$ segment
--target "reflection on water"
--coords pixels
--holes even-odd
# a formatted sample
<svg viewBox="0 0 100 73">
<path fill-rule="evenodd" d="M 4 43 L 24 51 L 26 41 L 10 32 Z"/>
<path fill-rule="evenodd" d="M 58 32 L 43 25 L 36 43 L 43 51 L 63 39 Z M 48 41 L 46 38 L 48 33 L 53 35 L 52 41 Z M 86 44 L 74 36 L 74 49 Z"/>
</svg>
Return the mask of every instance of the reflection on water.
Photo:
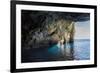
<svg viewBox="0 0 100 73">
<path fill-rule="evenodd" d="M 74 50 L 73 56 L 75 60 L 86 60 L 90 59 L 90 40 L 88 39 L 77 39 L 75 40 L 74 41 L 74 46 L 75 47 L 71 48 L 72 44 L 73 43 L 67 43 L 65 44 L 66 46 L 65 50 L 60 48 L 60 45 L 58 44 L 48 49 L 48 50 L 51 54 L 56 55 L 63 54 L 60 52 L 64 51 L 62 52 L 67 54 L 68 52 L 69 54 L 72 48 Z M 65 56 L 67 55 L 63 55 Z M 67 58 L 68 57 L 66 57 L 66 58 Z"/>
<path fill-rule="evenodd" d="M 71 49 L 74 49 L 72 50 L 74 51 L 72 55 L 73 55 L 74 60 L 86 60 L 90 59 L 90 40 L 88 39 L 77 39 L 79 40 L 74 40 L 74 44 L 73 48 L 72 48 L 72 44 L 71 43 L 67 43 L 62 46 L 66 46 L 65 50 L 63 47 L 62 49 L 59 43 L 51 47 L 47 48 L 43 48 L 35 49 L 36 50 L 33 49 L 24 51 L 24 53 L 22 55 L 22 62 L 36 62 L 51 61 L 61 61 L 68 60 L 72 60 L 71 55 Z"/>
</svg>

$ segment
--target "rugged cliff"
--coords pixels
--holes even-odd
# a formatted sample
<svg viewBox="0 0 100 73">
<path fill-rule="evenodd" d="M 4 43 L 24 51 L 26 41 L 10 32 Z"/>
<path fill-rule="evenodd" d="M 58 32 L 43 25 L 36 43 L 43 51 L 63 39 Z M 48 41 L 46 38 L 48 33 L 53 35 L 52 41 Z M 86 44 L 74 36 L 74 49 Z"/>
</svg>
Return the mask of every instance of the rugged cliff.
<svg viewBox="0 0 100 73">
<path fill-rule="evenodd" d="M 22 10 L 21 13 L 21 40 L 22 54 L 25 58 L 24 52 L 27 51 L 24 49 L 31 49 L 36 50 L 42 48 L 47 48 L 51 47 L 56 44 L 59 43 L 62 45 L 64 45 L 66 43 L 73 43 L 74 36 L 75 30 L 75 22 L 78 21 L 82 21 L 89 20 L 90 16 L 89 18 L 89 13 L 80 13 L 64 12 L 60 12 L 44 11 L 34 11 Z M 73 49 L 69 52 L 71 52 L 71 58 L 73 54 Z M 71 48 L 73 48 L 73 45 L 71 45 Z"/>
</svg>

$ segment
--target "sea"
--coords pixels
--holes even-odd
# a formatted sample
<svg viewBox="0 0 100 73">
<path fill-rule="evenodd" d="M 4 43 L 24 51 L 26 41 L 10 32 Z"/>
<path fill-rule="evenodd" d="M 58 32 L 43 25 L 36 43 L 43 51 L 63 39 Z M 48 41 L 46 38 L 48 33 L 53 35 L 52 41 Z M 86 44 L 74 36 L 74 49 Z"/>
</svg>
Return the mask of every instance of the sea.
<svg viewBox="0 0 100 73">
<path fill-rule="evenodd" d="M 60 57 L 59 57 L 61 54 L 61 48 L 58 47 L 58 45 L 55 45 L 49 48 L 41 48 L 37 50 L 31 50 L 33 49 L 29 50 L 26 50 L 25 53 L 22 53 L 26 56 L 24 57 L 22 57 L 22 62 L 36 62 L 51 61 L 59 61 L 60 59 Z M 75 39 L 73 43 L 74 43 L 74 44 L 73 48 L 71 48 L 71 44 L 66 44 L 68 45 L 65 44 L 63 45 L 67 45 L 66 46 L 68 50 L 73 49 L 73 53 L 74 60 L 89 60 L 90 58 L 90 39 Z"/>
<path fill-rule="evenodd" d="M 90 39 L 75 39 L 74 42 L 74 59 L 79 60 L 89 60 L 90 58 Z"/>
<path fill-rule="evenodd" d="M 63 44 L 66 45 L 67 54 L 69 52 L 70 54 L 70 50 L 73 49 L 73 54 L 74 60 L 89 60 L 90 58 L 90 39 L 74 39 L 74 43 L 73 41 L 74 44 L 72 49 L 71 45 L 72 47 L 72 43 L 67 44 Z M 58 48 L 60 47 L 56 45 L 52 46 L 54 47 L 48 48 L 48 54 L 52 54 L 53 56 L 57 56 L 62 53 L 60 52 L 62 51 L 61 48 Z"/>
</svg>

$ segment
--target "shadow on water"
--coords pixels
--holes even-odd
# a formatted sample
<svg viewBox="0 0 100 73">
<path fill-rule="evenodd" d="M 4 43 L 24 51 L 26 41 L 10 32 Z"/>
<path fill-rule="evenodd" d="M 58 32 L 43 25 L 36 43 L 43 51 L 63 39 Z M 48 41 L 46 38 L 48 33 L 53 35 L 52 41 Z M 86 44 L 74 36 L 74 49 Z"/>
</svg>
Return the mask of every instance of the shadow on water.
<svg viewBox="0 0 100 73">
<path fill-rule="evenodd" d="M 72 42 L 67 44 L 68 45 L 65 44 L 67 48 L 65 49 L 64 49 L 63 53 L 66 53 L 64 54 L 62 54 L 62 50 L 61 49 L 56 42 L 56 44 L 51 44 L 47 46 L 47 44 L 44 48 L 44 46 L 38 48 L 26 49 L 23 48 L 22 51 L 22 59 L 21 57 L 22 60 L 20 61 L 25 62 L 38 62 L 53 61 L 63 61 L 67 60 L 65 61 L 70 60 L 86 60 L 90 58 L 90 52 L 89 47 L 90 49 L 89 40 L 80 40 L 82 41 L 78 40 L 75 40 L 73 44 Z M 69 53 L 69 56 L 67 55 L 66 54 Z"/>
<path fill-rule="evenodd" d="M 43 46 L 37 48 L 33 48 L 29 49 L 22 48 L 22 59 L 21 57 L 22 60 L 20 61 L 25 62 L 37 62 L 50 61 L 60 61 L 69 60 L 71 59 L 67 56 L 62 54 L 62 50 L 61 49 L 58 45 L 57 43 L 55 44 L 46 44 Z M 46 45 L 46 46 L 45 47 L 45 45 Z M 47 47 L 47 45 L 48 45 L 48 46 Z M 71 48 L 72 48 L 72 47 L 71 46 Z M 70 55 L 70 57 L 71 57 L 71 56 Z"/>
</svg>

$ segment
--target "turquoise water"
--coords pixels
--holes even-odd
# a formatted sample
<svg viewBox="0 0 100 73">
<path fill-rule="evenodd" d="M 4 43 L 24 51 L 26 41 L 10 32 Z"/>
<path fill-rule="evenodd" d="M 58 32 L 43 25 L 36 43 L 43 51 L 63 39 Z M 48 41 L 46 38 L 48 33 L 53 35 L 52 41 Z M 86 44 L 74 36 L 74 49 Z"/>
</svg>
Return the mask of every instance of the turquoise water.
<svg viewBox="0 0 100 73">
<path fill-rule="evenodd" d="M 75 60 L 89 60 L 90 58 L 90 40 L 88 39 L 76 39 L 74 40 L 74 44 L 73 51 L 74 49 L 73 55 Z M 60 55 L 61 53 L 61 52 L 60 48 L 56 45 L 52 46 L 54 47 L 48 48 L 48 53 L 53 55 L 56 56 Z M 69 49 L 73 49 L 71 47 L 72 45 L 71 44 L 67 44 L 66 47 L 67 47 L 66 50 Z"/>
<path fill-rule="evenodd" d="M 27 50 L 23 53 L 25 57 L 22 57 L 22 62 L 36 62 L 51 61 L 60 61 L 62 59 L 63 60 L 67 60 L 67 59 L 66 55 L 61 56 L 62 54 L 61 48 L 56 44 L 57 45 L 53 45 L 52 47 L 47 48 L 43 47 L 45 48 L 34 49 L 36 50 L 33 49 Z M 70 50 L 73 49 L 73 56 L 74 60 L 89 60 L 90 58 L 90 40 L 88 39 L 76 39 L 78 40 L 74 40 L 74 45 L 72 49 L 72 44 L 66 44 L 66 48 L 67 46 L 66 50 Z M 61 58 L 65 57 L 64 58 L 64 59 Z"/>
</svg>

